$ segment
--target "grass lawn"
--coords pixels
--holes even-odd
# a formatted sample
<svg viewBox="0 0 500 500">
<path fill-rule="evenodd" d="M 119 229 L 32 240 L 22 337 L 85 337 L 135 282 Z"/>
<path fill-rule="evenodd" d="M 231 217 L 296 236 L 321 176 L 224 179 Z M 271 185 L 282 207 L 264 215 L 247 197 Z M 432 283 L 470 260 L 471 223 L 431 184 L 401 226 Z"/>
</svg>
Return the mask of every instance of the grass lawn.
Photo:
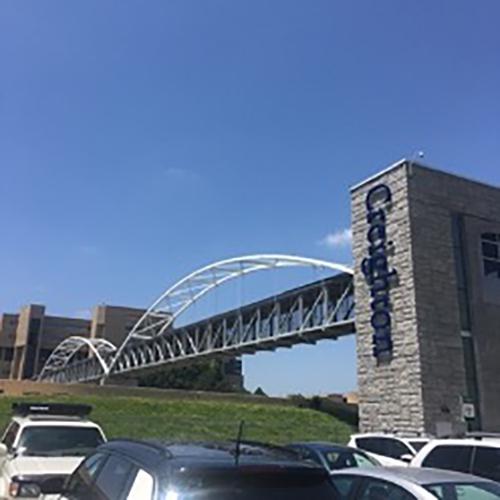
<svg viewBox="0 0 500 500">
<path fill-rule="evenodd" d="M 345 444 L 353 431 L 351 427 L 329 415 L 311 410 L 297 408 L 293 406 L 234 402 L 207 400 L 166 399 L 88 396 L 82 397 L 61 396 L 51 397 L 14 398 L 3 396 L 0 399 L 0 423 L 3 429 L 10 418 L 12 401 L 50 401 L 82 403 L 91 404 L 94 408 L 91 418 L 100 424 L 109 438 L 120 437 L 143 438 L 159 438 L 167 440 L 214 440 L 235 439 L 240 421 L 245 420 L 244 438 L 280 444 L 300 440 L 321 440 Z"/>
</svg>

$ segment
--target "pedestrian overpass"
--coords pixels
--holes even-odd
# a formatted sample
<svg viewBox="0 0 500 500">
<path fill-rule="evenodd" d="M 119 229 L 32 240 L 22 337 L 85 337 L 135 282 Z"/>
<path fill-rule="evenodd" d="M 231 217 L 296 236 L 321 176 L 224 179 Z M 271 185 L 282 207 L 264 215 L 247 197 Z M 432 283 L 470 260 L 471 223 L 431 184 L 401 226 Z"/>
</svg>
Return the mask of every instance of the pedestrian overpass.
<svg viewBox="0 0 500 500">
<path fill-rule="evenodd" d="M 355 332 L 354 315 L 353 270 L 341 264 L 315 259 L 286 255 L 254 255 L 220 261 L 193 272 L 166 290 L 151 306 L 132 329 L 121 345 L 117 346 L 105 339 L 76 337 L 69 337 L 53 350 L 37 380 L 60 383 L 103 382 L 108 378 L 153 369 L 162 365 L 178 365 L 202 359 L 227 356 L 232 357 L 307 343 L 312 344 L 324 339 L 335 339 Z M 192 323 L 178 326 L 178 318 L 202 298 L 231 280 L 241 279 L 248 274 L 294 267 L 303 267 L 330 271 L 331 276 Z"/>
</svg>

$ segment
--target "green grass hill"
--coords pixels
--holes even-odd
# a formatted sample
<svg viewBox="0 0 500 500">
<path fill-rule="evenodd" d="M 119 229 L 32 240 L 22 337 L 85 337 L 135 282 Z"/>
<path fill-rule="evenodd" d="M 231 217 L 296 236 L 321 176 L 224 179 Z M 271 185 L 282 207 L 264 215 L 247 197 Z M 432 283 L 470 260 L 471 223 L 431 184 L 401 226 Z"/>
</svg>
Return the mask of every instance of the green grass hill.
<svg viewBox="0 0 500 500">
<path fill-rule="evenodd" d="M 246 402 L 217 401 L 212 399 L 165 399 L 136 397 L 82 396 L 61 396 L 18 398 L 2 396 L 0 400 L 0 423 L 3 429 L 8 422 L 11 414 L 11 405 L 13 401 L 42 401 L 74 402 L 91 404 L 94 408 L 91 418 L 100 424 L 109 438 L 123 437 L 138 438 L 158 438 L 166 440 L 222 440 L 235 439 L 241 419 L 245 421 L 244 438 L 281 444 L 301 440 L 321 440 L 339 443 L 346 443 L 353 429 L 348 425 L 327 414 L 283 404 L 262 404 L 254 401 Z"/>
</svg>

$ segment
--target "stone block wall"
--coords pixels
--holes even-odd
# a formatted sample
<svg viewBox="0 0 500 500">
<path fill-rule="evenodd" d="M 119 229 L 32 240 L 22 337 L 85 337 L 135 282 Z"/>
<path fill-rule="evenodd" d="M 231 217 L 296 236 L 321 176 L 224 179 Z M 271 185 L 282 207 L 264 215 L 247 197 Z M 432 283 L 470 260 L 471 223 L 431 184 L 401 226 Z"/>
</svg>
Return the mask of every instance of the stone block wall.
<svg viewBox="0 0 500 500">
<path fill-rule="evenodd" d="M 500 234 L 500 189 L 412 163 L 403 161 L 351 190 L 355 286 L 360 426 L 362 431 L 419 432 L 435 435 L 445 432 L 463 432 L 466 426 L 463 414 L 463 402 L 468 393 L 464 358 L 463 337 L 467 336 L 472 339 L 475 355 L 473 362 L 477 372 L 479 403 L 477 411 L 481 414 L 482 429 L 500 431 L 500 362 L 500 295 L 485 294 L 480 238 L 483 232 L 492 231 Z M 361 271 L 362 262 L 369 250 L 366 196 L 370 189 L 380 184 L 386 184 L 392 192 L 392 201 L 386 212 L 387 241 L 392 241 L 388 258 L 389 266 L 397 271 L 397 280 L 389 289 L 392 343 L 392 359 L 387 362 L 377 361 L 373 354 L 370 287 Z M 465 267 L 470 325 L 464 333 L 458 292 L 456 242 L 453 237 L 453 220 L 458 215 L 462 221 L 463 251 Z"/>
<path fill-rule="evenodd" d="M 416 312 L 409 205 L 407 165 L 402 164 L 352 190 L 352 218 L 356 313 L 358 376 L 358 385 L 360 401 L 360 428 L 361 432 L 402 430 L 416 433 L 424 431 L 424 413 L 422 397 L 420 359 Z M 367 219 L 366 197 L 369 190 L 380 183 L 386 184 L 392 192 L 392 202 L 386 213 L 386 230 L 389 252 L 389 266 L 397 271 L 397 279 L 389 289 L 393 354 L 391 362 L 378 362 L 373 353 L 373 329 L 371 323 L 370 289 L 361 270 L 363 260 L 368 254 L 369 243 L 366 236 L 369 226 Z"/>
</svg>

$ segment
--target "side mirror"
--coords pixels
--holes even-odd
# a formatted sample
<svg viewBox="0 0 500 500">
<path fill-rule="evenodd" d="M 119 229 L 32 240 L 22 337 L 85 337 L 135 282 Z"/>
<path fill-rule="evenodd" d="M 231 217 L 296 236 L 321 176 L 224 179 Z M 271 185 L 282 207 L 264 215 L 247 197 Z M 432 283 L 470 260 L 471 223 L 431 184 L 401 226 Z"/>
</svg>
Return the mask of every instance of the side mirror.
<svg viewBox="0 0 500 500">
<path fill-rule="evenodd" d="M 413 455 L 409 453 L 401 455 L 400 460 L 401 460 L 405 462 L 410 463 L 412 461 L 413 457 Z"/>
<path fill-rule="evenodd" d="M 8 453 L 8 449 L 7 447 L 4 443 L 0 443 L 0 458 L 6 457 Z"/>
</svg>

